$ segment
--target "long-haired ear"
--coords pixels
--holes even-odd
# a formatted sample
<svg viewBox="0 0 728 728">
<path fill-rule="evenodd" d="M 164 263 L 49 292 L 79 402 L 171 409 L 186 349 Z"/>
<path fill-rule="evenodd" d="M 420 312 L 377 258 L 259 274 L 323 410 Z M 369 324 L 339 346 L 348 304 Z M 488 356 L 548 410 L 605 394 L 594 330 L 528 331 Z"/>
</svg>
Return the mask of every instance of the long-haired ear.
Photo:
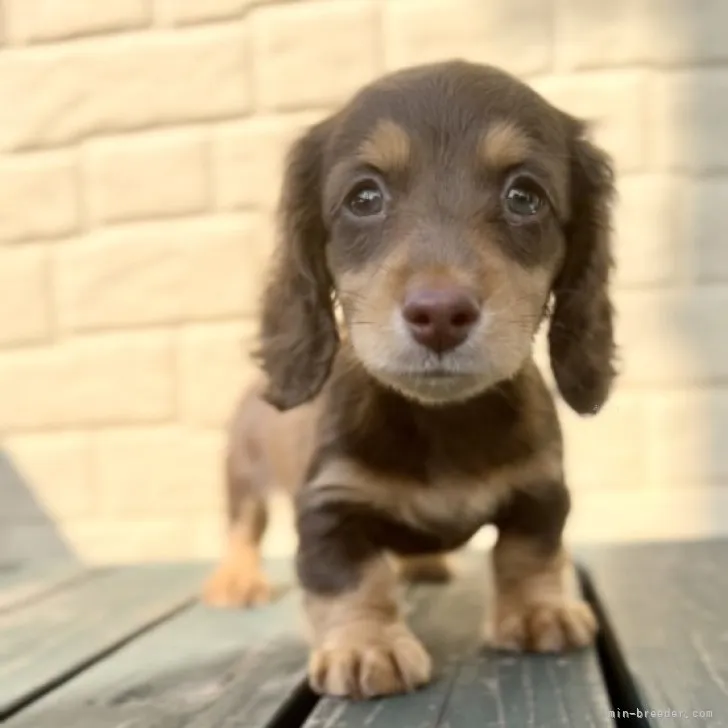
<svg viewBox="0 0 728 728">
<path fill-rule="evenodd" d="M 616 372 L 614 364 L 616 352 L 613 328 L 613 309 L 610 297 L 610 279 L 613 263 L 611 244 L 611 208 L 615 193 L 614 174 L 610 157 L 583 138 L 584 125 L 574 122 L 575 130 L 571 147 L 571 216 L 566 228 L 566 253 L 562 268 L 554 284 L 554 307 L 549 330 L 549 347 L 552 370 L 561 395 L 572 409 L 581 415 L 597 413 L 608 398 Z"/>
<path fill-rule="evenodd" d="M 267 387 L 263 397 L 279 410 L 287 410 L 312 399 L 321 389 L 328 376 L 338 344 L 338 337 L 333 308 L 333 286 L 325 258 L 326 231 L 321 213 L 322 165 L 323 149 L 328 131 L 327 122 L 321 122 L 302 135 L 290 149 L 287 158 L 278 214 L 278 237 L 269 277 L 262 299 L 258 348 L 254 355 L 267 377 Z"/>
</svg>

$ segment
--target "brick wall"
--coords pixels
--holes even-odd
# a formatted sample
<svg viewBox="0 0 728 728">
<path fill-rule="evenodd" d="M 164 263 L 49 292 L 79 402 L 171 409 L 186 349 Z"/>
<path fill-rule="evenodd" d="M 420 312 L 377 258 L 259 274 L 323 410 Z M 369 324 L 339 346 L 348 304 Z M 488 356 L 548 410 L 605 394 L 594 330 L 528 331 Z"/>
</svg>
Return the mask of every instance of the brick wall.
<svg viewBox="0 0 728 728">
<path fill-rule="evenodd" d="M 0 64 L 0 337 L 0 555 L 69 550 L 93 560 L 216 555 L 221 531 L 220 431 L 233 398 L 252 371 L 242 356 L 266 256 L 285 147 L 297 132 L 382 71 L 452 55 L 495 63 L 526 78 L 555 103 L 594 122 L 596 137 L 617 159 L 621 197 L 617 222 L 619 270 L 617 300 L 624 375 L 616 396 L 599 418 L 585 422 L 563 410 L 569 468 L 575 493 L 574 536 L 595 538 L 682 535 L 728 529 L 728 327 L 728 248 L 723 243 L 724 211 L 728 203 L 728 140 L 724 139 L 728 97 L 728 5 L 722 0 L 327 0 L 268 2 L 246 0 L 3 0 Z M 291 533 L 284 516 L 268 545 L 271 552 L 289 548 Z"/>
</svg>

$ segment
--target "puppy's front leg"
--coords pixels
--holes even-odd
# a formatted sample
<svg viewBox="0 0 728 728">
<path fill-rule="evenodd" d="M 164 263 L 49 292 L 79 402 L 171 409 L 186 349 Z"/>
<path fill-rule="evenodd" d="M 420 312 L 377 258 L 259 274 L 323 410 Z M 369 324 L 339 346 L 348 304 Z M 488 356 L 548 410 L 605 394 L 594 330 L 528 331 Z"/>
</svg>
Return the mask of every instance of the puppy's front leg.
<svg viewBox="0 0 728 728">
<path fill-rule="evenodd" d="M 297 521 L 299 540 L 297 559 L 297 573 L 304 592 L 304 602 L 313 644 L 309 662 L 309 681 L 315 692 L 350 698 L 367 698 L 410 691 L 428 682 L 431 676 L 431 660 L 424 648 L 405 623 L 400 613 L 396 597 L 397 575 L 374 539 L 376 528 L 372 528 L 365 509 L 335 502 L 323 503 L 315 491 L 312 498 L 305 491 L 297 503 Z"/>
<path fill-rule="evenodd" d="M 500 532 L 492 554 L 494 588 L 493 603 L 486 626 L 485 637 L 487 644 L 498 649 L 513 651 L 557 652 L 571 648 L 583 647 L 592 643 L 597 630 L 597 623 L 591 608 L 577 595 L 575 575 L 571 561 L 562 543 L 562 532 L 569 509 L 569 495 L 563 482 L 549 481 L 526 490 L 516 492 L 498 515 L 496 524 Z"/>
</svg>

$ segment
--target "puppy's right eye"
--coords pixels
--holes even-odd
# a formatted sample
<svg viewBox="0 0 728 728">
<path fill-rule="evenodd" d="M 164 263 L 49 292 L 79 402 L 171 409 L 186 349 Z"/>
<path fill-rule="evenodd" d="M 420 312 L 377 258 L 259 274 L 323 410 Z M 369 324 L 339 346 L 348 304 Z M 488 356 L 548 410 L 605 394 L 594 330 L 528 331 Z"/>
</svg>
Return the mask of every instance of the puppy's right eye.
<svg viewBox="0 0 728 728">
<path fill-rule="evenodd" d="M 384 193 L 374 181 L 368 180 L 360 183 L 350 192 L 346 199 L 345 204 L 349 211 L 354 215 L 358 217 L 369 217 L 381 214 L 384 208 Z"/>
</svg>

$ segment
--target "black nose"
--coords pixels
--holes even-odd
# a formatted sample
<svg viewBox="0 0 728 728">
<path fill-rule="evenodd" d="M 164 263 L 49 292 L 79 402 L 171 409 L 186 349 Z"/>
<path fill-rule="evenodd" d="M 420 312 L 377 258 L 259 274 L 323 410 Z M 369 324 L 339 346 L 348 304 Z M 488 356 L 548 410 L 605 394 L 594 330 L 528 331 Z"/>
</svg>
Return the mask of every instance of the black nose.
<svg viewBox="0 0 728 728">
<path fill-rule="evenodd" d="M 464 342 L 480 316 L 479 304 L 471 295 L 459 287 L 427 289 L 421 288 L 410 292 L 405 299 L 402 311 L 404 319 L 415 340 L 422 345 L 438 353 L 452 349 Z"/>
</svg>

